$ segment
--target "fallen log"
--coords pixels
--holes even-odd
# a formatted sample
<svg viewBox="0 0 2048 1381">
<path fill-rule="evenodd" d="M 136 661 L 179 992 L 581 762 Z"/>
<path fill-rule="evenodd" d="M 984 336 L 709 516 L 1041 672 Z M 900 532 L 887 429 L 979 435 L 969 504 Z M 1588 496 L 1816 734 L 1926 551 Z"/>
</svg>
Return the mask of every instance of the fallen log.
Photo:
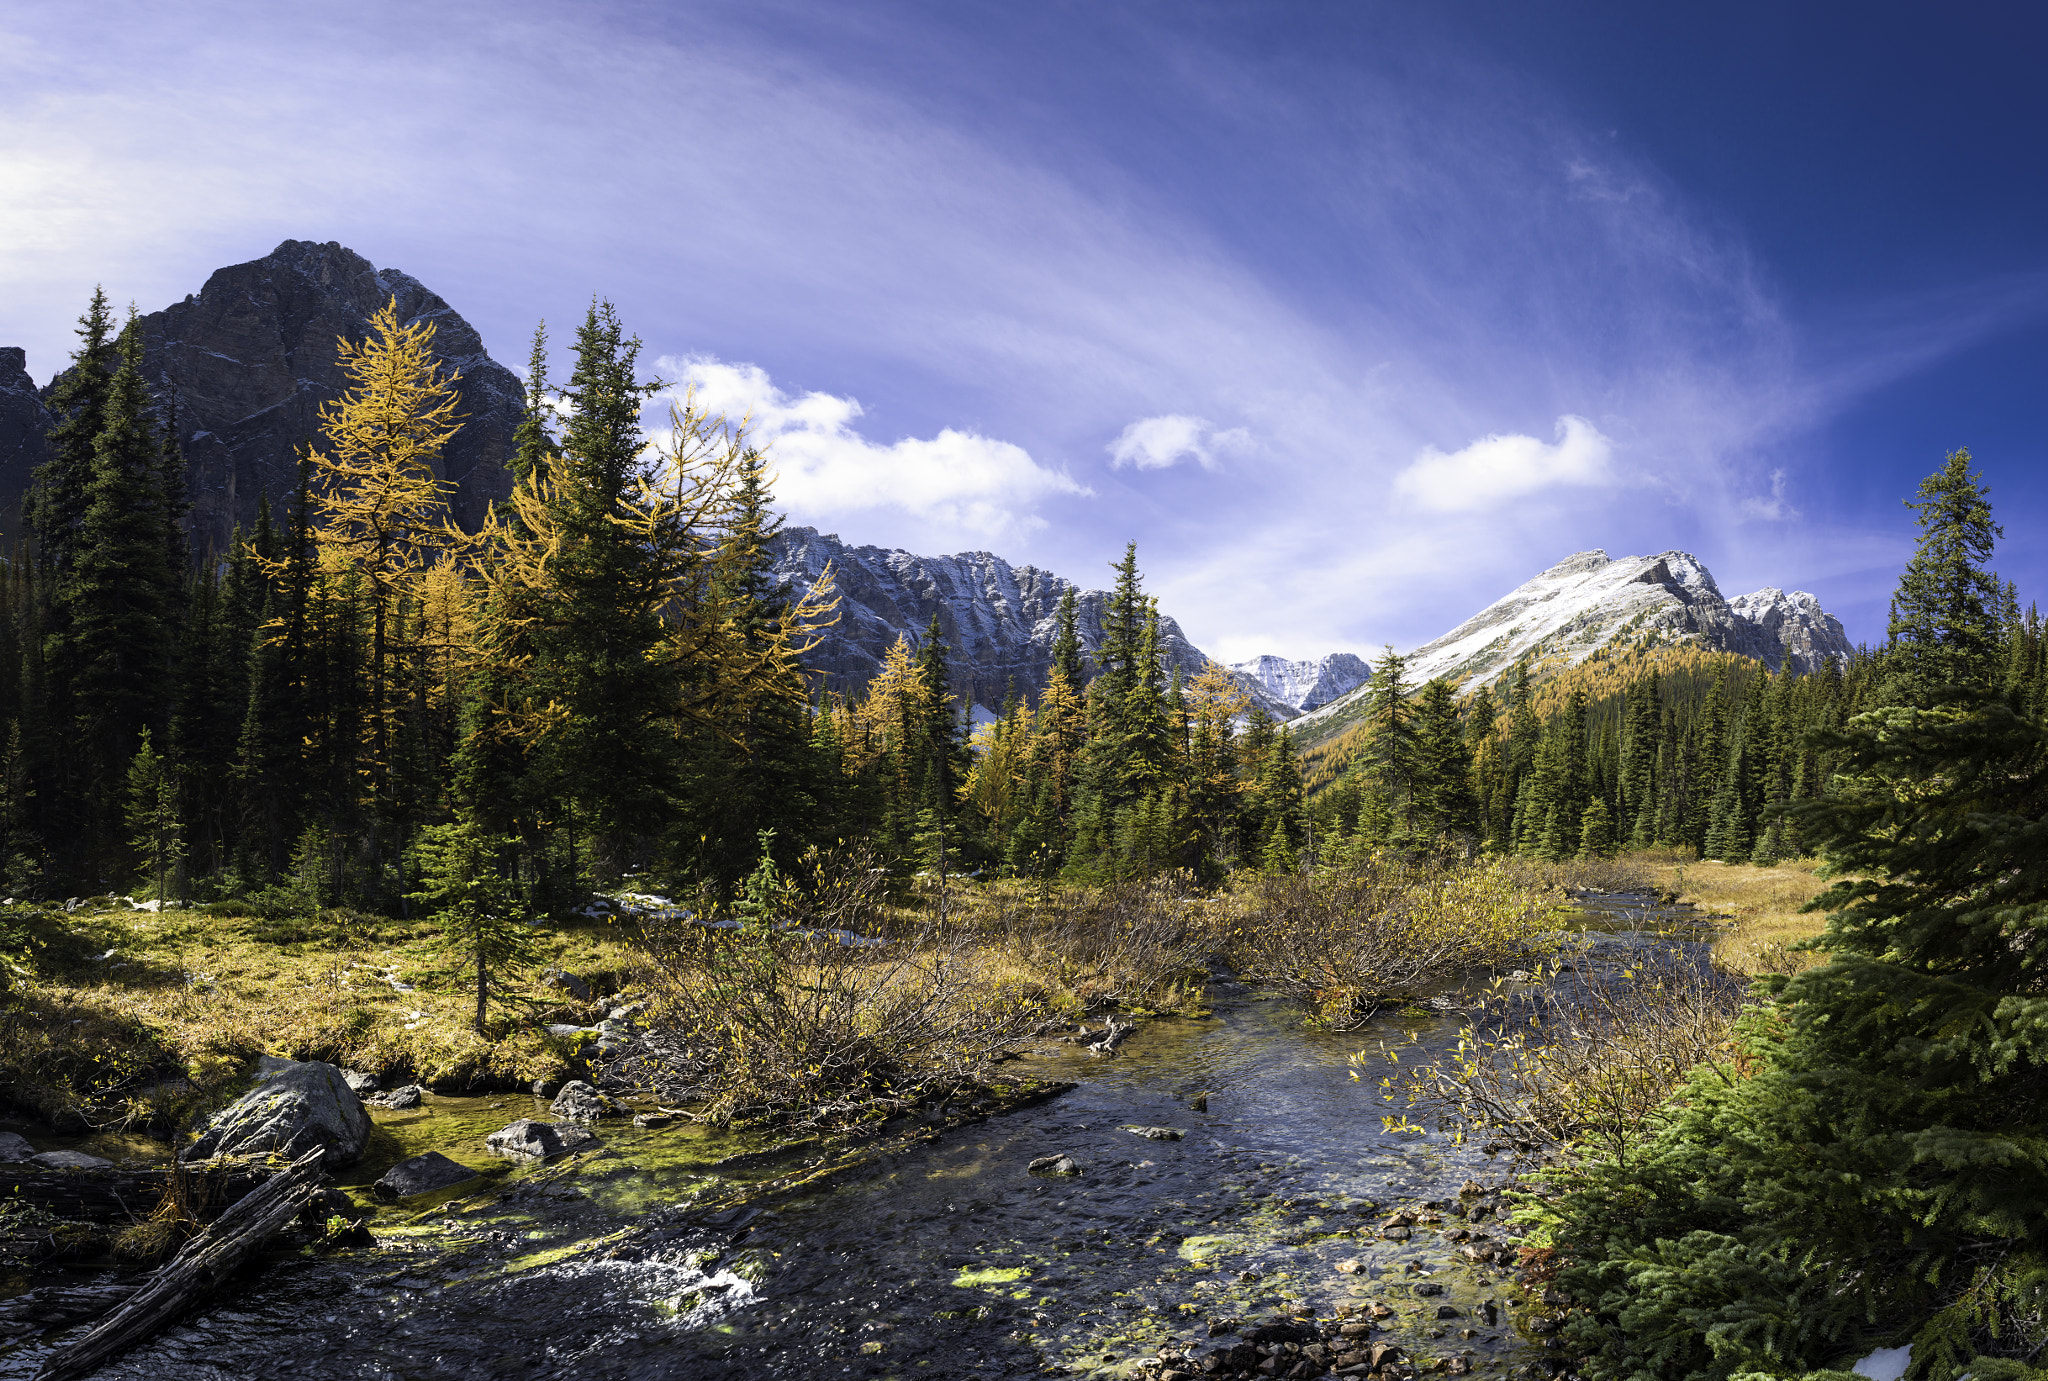
<svg viewBox="0 0 2048 1381">
<path fill-rule="evenodd" d="M 64 1381 L 85 1375 L 112 1356 L 147 1339 L 214 1290 L 249 1256 L 285 1226 L 320 1188 L 325 1147 L 316 1147 L 225 1211 L 152 1276 L 130 1298 L 82 1338 L 52 1353 L 37 1373 L 37 1381 Z"/>
<path fill-rule="evenodd" d="M 148 1217 L 165 1192 L 175 1172 L 169 1166 L 138 1170 L 107 1167 L 94 1169 L 44 1170 L 26 1174 L 0 1174 L 0 1198 L 11 1198 L 35 1206 L 63 1219 L 90 1221 L 132 1221 Z M 224 1160 L 185 1167 L 185 1173 L 197 1182 L 192 1197 L 202 1219 L 243 1198 L 270 1178 L 273 1170 L 261 1162 Z"/>
<path fill-rule="evenodd" d="M 31 1333 L 72 1326 L 104 1315 L 130 1298 L 141 1288 L 139 1282 L 124 1281 L 108 1284 L 81 1286 L 57 1285 L 40 1287 L 0 1303 L 0 1341 Z"/>
</svg>

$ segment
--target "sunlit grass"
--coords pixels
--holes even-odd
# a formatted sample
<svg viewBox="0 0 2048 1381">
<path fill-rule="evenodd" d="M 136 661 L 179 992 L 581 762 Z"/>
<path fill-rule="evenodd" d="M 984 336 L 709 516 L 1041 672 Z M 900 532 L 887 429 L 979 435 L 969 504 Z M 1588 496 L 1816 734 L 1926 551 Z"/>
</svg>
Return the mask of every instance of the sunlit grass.
<svg viewBox="0 0 2048 1381">
<path fill-rule="evenodd" d="M 1715 957 L 1723 967 L 1745 974 L 1792 973 L 1817 964 L 1822 956 L 1790 947 L 1823 931 L 1826 918 L 1822 913 L 1803 913 L 1800 909 L 1827 885 L 1817 875 L 1819 859 L 1791 860 L 1769 867 L 1645 855 L 1628 859 L 1658 887 L 1710 914 L 1728 918 L 1733 924 L 1715 940 Z"/>
</svg>

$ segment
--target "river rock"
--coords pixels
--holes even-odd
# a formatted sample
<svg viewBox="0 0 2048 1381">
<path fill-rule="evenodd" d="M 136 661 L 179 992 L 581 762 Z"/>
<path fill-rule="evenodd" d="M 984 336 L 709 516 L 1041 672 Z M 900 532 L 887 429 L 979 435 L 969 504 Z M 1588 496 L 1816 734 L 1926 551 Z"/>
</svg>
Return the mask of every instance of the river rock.
<svg viewBox="0 0 2048 1381">
<path fill-rule="evenodd" d="M 30 1157 L 32 1163 L 54 1170 L 85 1170 L 107 1168 L 114 1164 L 111 1160 L 80 1152 L 60 1150 L 42 1153 Z"/>
<path fill-rule="evenodd" d="M 1028 1172 L 1045 1172 L 1063 1175 L 1080 1175 L 1084 1173 L 1083 1167 L 1069 1156 L 1062 1153 L 1035 1158 L 1027 1165 Z"/>
<path fill-rule="evenodd" d="M 588 1002 L 592 995 L 592 989 L 584 979 L 557 967 L 548 969 L 541 975 L 540 982 L 542 986 L 556 989 L 578 1002 Z"/>
<path fill-rule="evenodd" d="M 1157 1141 L 1177 1141 L 1183 1139 L 1185 1133 L 1178 1129 L 1163 1127 L 1128 1126 L 1123 1129 L 1138 1136 Z"/>
<path fill-rule="evenodd" d="M 380 1081 L 376 1075 L 348 1069 L 342 1069 L 343 1078 L 351 1090 L 362 1096 L 377 1092 L 380 1087 Z"/>
<path fill-rule="evenodd" d="M 259 1063 L 256 1082 L 245 1094 L 213 1116 L 197 1141 L 180 1155 L 186 1161 L 221 1155 L 256 1155 L 275 1152 L 293 1160 L 317 1145 L 324 1148 L 322 1167 L 332 1171 L 359 1161 L 373 1126 L 359 1099 L 336 1066 L 323 1062 L 298 1062 L 266 1056 Z"/>
<path fill-rule="evenodd" d="M 33 1159 L 36 1154 L 33 1147 L 26 1139 L 15 1133 L 9 1132 L 0 1132 L 0 1163 L 25 1162 Z"/>
<path fill-rule="evenodd" d="M 486 1137 L 486 1145 L 491 1154 L 522 1162 L 543 1161 L 563 1154 L 598 1149 L 603 1143 L 586 1128 L 572 1123 L 550 1124 L 528 1119 L 521 1119 Z"/>
<path fill-rule="evenodd" d="M 372 1095 L 362 1101 L 387 1110 L 406 1110 L 419 1107 L 423 1099 L 423 1091 L 416 1083 Z"/>
<path fill-rule="evenodd" d="M 569 1122 L 586 1123 L 600 1120 L 612 1114 L 614 1107 L 613 1102 L 592 1085 L 584 1081 L 576 1080 L 564 1085 L 551 1104 L 550 1111 L 558 1118 Z"/>
<path fill-rule="evenodd" d="M 478 1172 L 437 1152 L 429 1152 L 395 1164 L 374 1183 L 373 1190 L 383 1199 L 397 1199 L 444 1189 L 476 1177 Z"/>
</svg>

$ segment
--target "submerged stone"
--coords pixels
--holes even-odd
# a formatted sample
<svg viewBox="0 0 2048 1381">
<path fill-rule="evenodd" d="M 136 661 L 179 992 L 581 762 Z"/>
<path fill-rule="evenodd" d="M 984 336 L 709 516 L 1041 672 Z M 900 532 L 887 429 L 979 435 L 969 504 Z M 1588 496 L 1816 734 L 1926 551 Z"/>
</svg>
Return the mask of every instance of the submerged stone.
<svg viewBox="0 0 2048 1381">
<path fill-rule="evenodd" d="M 51 1169 L 96 1169 L 109 1167 L 114 1163 L 110 1160 L 75 1151 L 53 1151 L 31 1156 L 32 1163 Z"/>
<path fill-rule="evenodd" d="M 1183 1139 L 1185 1132 L 1174 1128 L 1155 1126 L 1125 1126 L 1125 1130 L 1138 1136 L 1157 1141 L 1177 1141 Z"/>
<path fill-rule="evenodd" d="M 317 1146 L 324 1148 L 323 1167 L 331 1171 L 353 1164 L 362 1157 L 373 1124 L 338 1067 L 324 1062 L 298 1062 L 266 1056 L 260 1061 L 255 1086 L 211 1118 L 198 1140 L 180 1155 L 190 1161 L 220 1155 L 257 1155 L 274 1152 L 292 1160 Z"/>
<path fill-rule="evenodd" d="M 395 1164 L 374 1183 L 373 1190 L 384 1199 L 397 1199 L 444 1189 L 476 1177 L 479 1172 L 461 1164 L 438 1152 L 429 1152 Z"/>
<path fill-rule="evenodd" d="M 1035 1158 L 1026 1166 L 1029 1172 L 1045 1172 L 1063 1175 L 1079 1175 L 1084 1173 L 1082 1166 L 1064 1153 Z"/>
<path fill-rule="evenodd" d="M 486 1137 L 486 1147 L 494 1155 L 521 1162 L 543 1161 L 560 1155 L 599 1148 L 604 1143 L 586 1128 L 572 1123 L 550 1124 L 528 1119 L 521 1119 Z"/>
</svg>

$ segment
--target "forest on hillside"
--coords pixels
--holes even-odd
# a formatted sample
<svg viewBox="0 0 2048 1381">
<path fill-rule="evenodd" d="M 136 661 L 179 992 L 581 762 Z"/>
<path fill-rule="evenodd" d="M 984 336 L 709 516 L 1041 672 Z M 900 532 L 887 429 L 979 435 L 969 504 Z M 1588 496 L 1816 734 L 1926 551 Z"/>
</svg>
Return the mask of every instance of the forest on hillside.
<svg viewBox="0 0 2048 1381">
<path fill-rule="evenodd" d="M 660 445 L 645 445 L 640 415 L 658 386 L 638 374 L 638 344 L 603 303 L 578 327 L 566 386 L 549 388 L 544 333 L 536 334 L 511 496 L 478 532 L 455 525 L 433 463 L 462 424 L 428 324 L 403 325 L 389 306 L 366 339 L 336 343 L 353 388 L 325 409 L 323 436 L 299 457 L 297 489 L 270 499 L 224 552 L 190 550 L 176 430 L 141 378 L 135 328 L 118 329 L 101 293 L 80 321 L 80 347 L 48 399 L 57 422 L 26 504 L 28 535 L 7 570 L 0 644 L 0 889 L 24 898 L 131 890 L 196 902 L 235 897 L 285 909 L 343 905 L 404 914 L 420 895 L 422 869 L 493 874 L 528 915 L 566 915 L 597 889 L 705 887 L 726 896 L 767 850 L 786 868 L 808 850 L 865 841 L 895 868 L 1097 881 L 1182 868 L 1211 884 L 1238 868 L 1277 872 L 1379 849 L 1449 845 L 1554 859 L 1660 844 L 1761 862 L 1809 851 L 1787 806 L 1816 797 L 1836 763 L 1810 736 L 1852 719 L 1887 673 L 1881 653 L 1804 677 L 1685 647 L 1606 648 L 1578 667 L 1518 667 L 1496 687 L 1410 686 L 1392 649 L 1377 662 L 1363 721 L 1307 757 L 1221 673 L 1166 676 L 1134 546 L 1119 562 L 1090 678 L 1067 599 L 1046 685 L 1016 688 L 1001 718 L 970 735 L 938 627 L 898 645 L 863 694 L 831 698 L 815 687 L 802 658 L 835 617 L 830 586 L 792 591 L 771 579 L 772 467 L 738 426 L 685 405 Z M 2006 586 L 1995 601 L 2005 692 L 2037 710 L 2048 682 L 2039 618 Z"/>
</svg>

